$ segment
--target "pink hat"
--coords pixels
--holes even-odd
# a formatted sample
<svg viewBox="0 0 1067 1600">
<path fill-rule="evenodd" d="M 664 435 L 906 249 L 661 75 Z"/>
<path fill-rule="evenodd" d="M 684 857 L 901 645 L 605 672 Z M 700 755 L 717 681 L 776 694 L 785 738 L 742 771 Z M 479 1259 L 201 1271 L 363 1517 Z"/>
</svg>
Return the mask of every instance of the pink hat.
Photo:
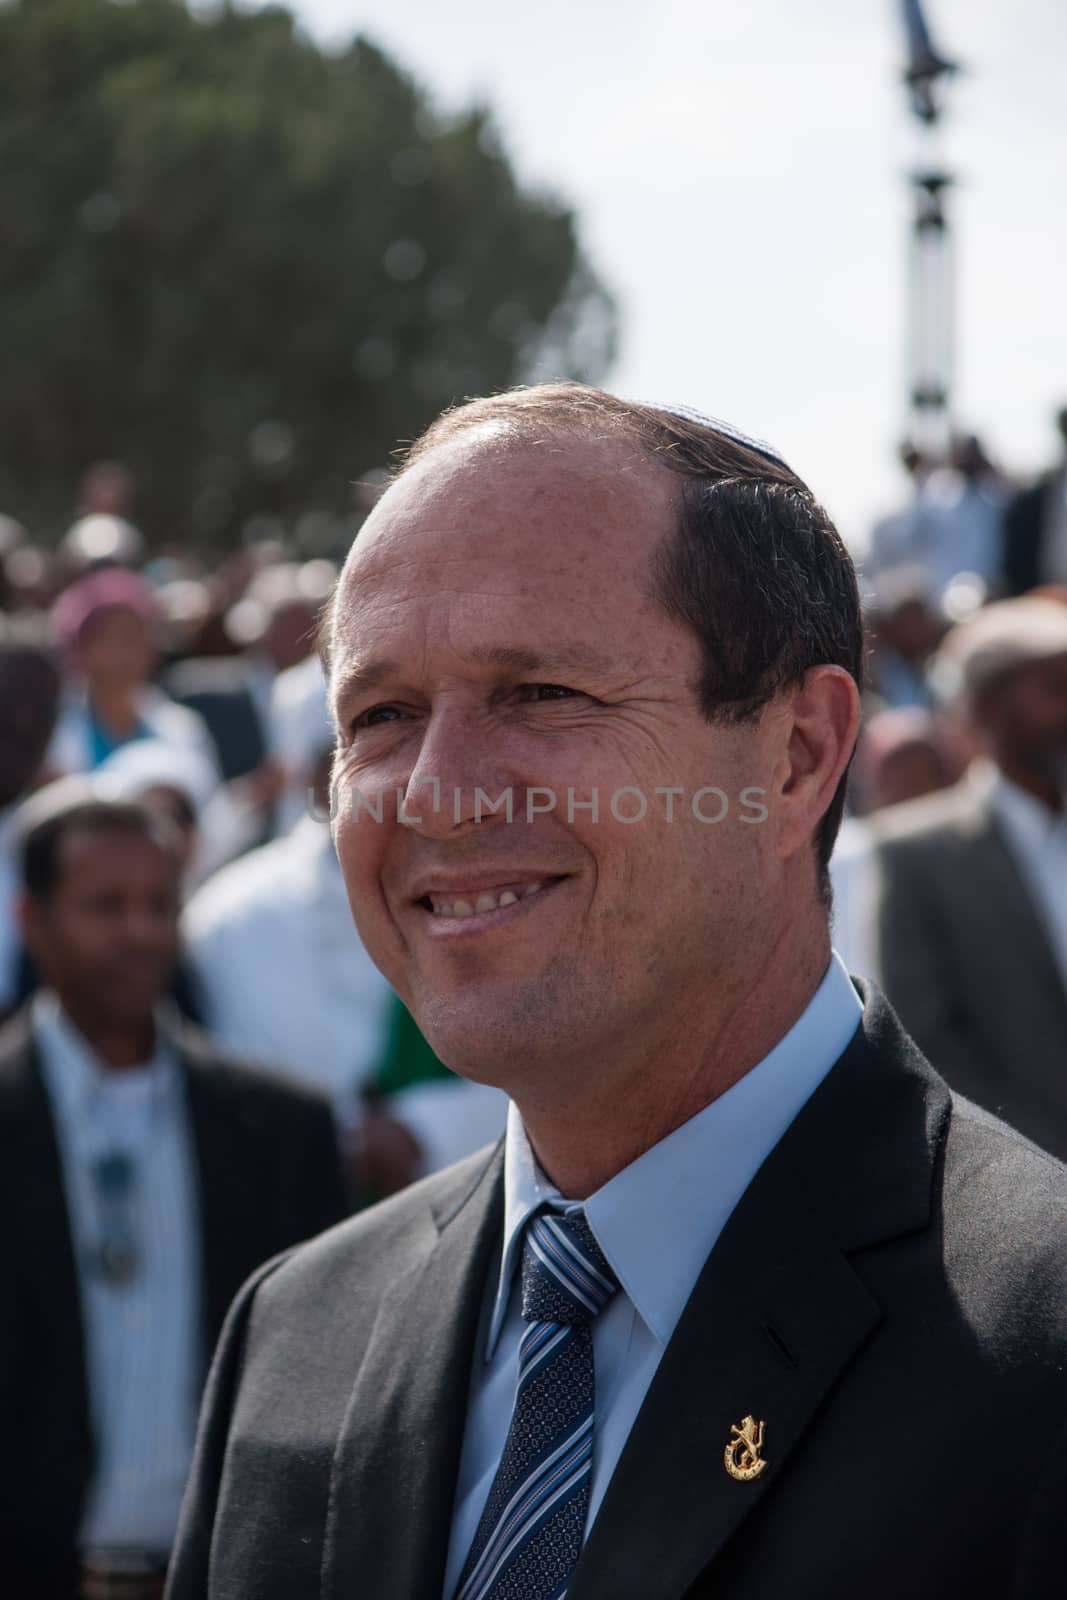
<svg viewBox="0 0 1067 1600">
<path fill-rule="evenodd" d="M 71 584 L 59 597 L 52 610 L 51 624 L 57 647 L 68 661 L 75 653 L 87 624 L 96 613 L 107 607 L 123 607 L 133 611 L 148 625 L 153 627 L 161 622 L 161 612 L 151 586 L 136 573 L 120 567 L 99 568 Z"/>
</svg>

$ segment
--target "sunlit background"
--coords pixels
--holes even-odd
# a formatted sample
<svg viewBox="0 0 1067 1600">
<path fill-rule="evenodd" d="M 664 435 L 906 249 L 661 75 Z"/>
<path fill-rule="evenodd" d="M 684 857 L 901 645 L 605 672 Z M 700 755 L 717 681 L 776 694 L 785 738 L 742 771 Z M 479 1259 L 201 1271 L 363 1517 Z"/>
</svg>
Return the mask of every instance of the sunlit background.
<svg viewBox="0 0 1067 1600">
<path fill-rule="evenodd" d="M 588 253 L 621 302 L 621 350 L 608 382 L 622 392 L 687 401 L 775 441 L 825 500 L 854 544 L 862 544 L 871 519 L 904 493 L 892 452 L 906 414 L 903 365 L 904 267 L 915 137 L 899 72 L 906 50 L 897 0 L 548 0 L 531 7 L 481 0 L 299 0 L 293 8 L 319 42 L 342 42 L 363 31 L 407 66 L 447 109 L 479 100 L 490 104 L 519 175 L 572 201 Z M 1067 399 L 1066 28 L 1058 0 L 930 0 L 926 13 L 938 46 L 966 69 L 947 86 L 943 154 L 961 180 L 949 203 L 957 230 L 959 354 L 954 412 L 960 425 L 981 433 L 997 463 L 1020 474 L 1038 469 L 1056 449 L 1051 412 Z"/>
</svg>

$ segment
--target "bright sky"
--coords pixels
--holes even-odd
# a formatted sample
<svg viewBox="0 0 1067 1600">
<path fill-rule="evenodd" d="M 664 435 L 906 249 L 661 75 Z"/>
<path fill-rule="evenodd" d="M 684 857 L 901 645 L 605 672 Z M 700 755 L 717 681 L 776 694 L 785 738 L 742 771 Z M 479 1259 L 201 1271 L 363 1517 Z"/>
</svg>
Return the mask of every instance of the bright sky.
<svg viewBox="0 0 1067 1600">
<path fill-rule="evenodd" d="M 550 0 L 523 7 L 491 0 L 288 0 L 309 31 L 326 43 L 363 32 L 415 74 L 444 110 L 487 99 L 521 177 L 574 203 L 588 254 L 621 301 L 622 349 L 607 384 L 621 393 L 694 405 L 775 443 L 827 504 L 850 541 L 862 542 L 868 523 L 903 492 L 891 454 L 903 420 L 904 262 L 915 132 L 896 73 L 904 52 L 897 0 Z M 942 156 L 962 180 L 950 203 L 956 224 L 959 291 L 956 411 L 960 424 L 983 434 L 995 457 L 1013 470 L 1035 470 L 1054 453 L 1051 412 L 1067 399 L 1067 43 L 1062 0 L 926 0 L 934 44 L 970 69 L 951 83 Z"/>
</svg>

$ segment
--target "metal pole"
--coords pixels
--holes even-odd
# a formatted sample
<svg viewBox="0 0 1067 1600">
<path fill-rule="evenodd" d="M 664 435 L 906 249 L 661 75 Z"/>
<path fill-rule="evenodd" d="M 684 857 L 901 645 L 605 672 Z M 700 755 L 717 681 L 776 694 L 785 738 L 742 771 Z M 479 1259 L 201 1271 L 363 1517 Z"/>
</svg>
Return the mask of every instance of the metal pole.
<svg viewBox="0 0 1067 1600">
<path fill-rule="evenodd" d="M 907 383 L 910 431 L 918 447 L 926 454 L 943 458 L 951 437 L 951 403 L 955 358 L 955 281 L 954 240 L 946 207 L 946 193 L 955 180 L 935 159 L 934 136 L 943 111 L 941 90 L 944 79 L 958 68 L 934 48 L 920 0 L 902 0 L 909 61 L 903 76 L 909 91 L 910 109 L 921 129 L 921 164 L 908 176 L 914 202 L 908 242 Z"/>
<path fill-rule="evenodd" d="M 945 192 L 953 180 L 945 173 L 929 170 L 912 173 L 914 213 L 909 236 L 909 288 L 907 381 L 912 435 L 920 449 L 939 457 L 948 446 L 951 429 L 951 401 L 954 360 L 954 307 L 953 238 L 945 205 Z"/>
</svg>

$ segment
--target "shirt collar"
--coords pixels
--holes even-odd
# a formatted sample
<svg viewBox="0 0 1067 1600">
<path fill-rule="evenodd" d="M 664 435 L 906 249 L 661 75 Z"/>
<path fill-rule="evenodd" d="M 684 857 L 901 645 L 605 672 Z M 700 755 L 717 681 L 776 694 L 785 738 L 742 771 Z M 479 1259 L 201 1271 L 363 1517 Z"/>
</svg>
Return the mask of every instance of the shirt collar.
<svg viewBox="0 0 1067 1600">
<path fill-rule="evenodd" d="M 176 1060 L 171 1034 L 171 1023 L 162 1007 L 156 1018 L 156 1043 L 150 1060 L 121 1075 L 109 1074 L 84 1037 L 65 1014 L 54 991 L 40 990 L 31 1001 L 32 1026 L 47 1087 L 56 1107 L 64 1117 L 79 1117 L 102 1094 L 120 1082 L 130 1088 L 135 1084 L 155 1085 L 156 1090 L 169 1086 L 176 1070 Z"/>
<path fill-rule="evenodd" d="M 614 1177 L 584 1203 L 584 1214 L 603 1252 L 644 1323 L 663 1347 L 669 1340 L 705 1262 L 733 1210 L 762 1164 L 852 1039 L 862 1012 L 861 1000 L 836 952 L 820 985 L 803 1013 L 768 1055 L 731 1088 Z M 539 1167 L 515 1104 L 510 1105 L 506 1135 L 504 1246 L 485 1359 L 491 1359 L 506 1315 L 526 1222 L 539 1206 L 563 1198 Z"/>
<path fill-rule="evenodd" d="M 992 763 L 975 762 L 973 767 L 980 768 L 973 779 L 979 793 L 985 793 L 996 817 L 1023 846 L 1027 844 L 1038 846 L 1046 843 L 1064 828 L 1065 820 L 1064 814 L 1052 810 L 1036 797 L 1009 780 Z"/>
</svg>

